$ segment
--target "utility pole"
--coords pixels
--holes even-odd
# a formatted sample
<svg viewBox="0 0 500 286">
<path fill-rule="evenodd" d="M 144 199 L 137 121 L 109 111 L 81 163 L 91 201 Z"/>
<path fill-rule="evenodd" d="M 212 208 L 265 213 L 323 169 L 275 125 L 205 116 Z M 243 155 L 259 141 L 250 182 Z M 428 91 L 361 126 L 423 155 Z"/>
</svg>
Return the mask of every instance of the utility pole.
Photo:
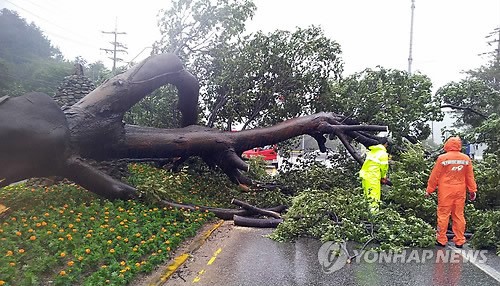
<svg viewBox="0 0 500 286">
<path fill-rule="evenodd" d="M 127 47 L 123 44 L 118 42 L 116 37 L 120 34 L 127 34 L 124 32 L 118 32 L 117 29 L 117 24 L 115 20 L 115 27 L 114 31 L 108 32 L 102 31 L 102 33 L 107 34 L 113 34 L 114 36 L 114 41 L 109 43 L 113 44 L 113 49 L 109 49 L 101 48 L 101 50 L 103 50 L 107 53 L 113 53 L 113 57 L 109 58 L 113 60 L 113 63 L 112 72 L 115 73 L 116 67 L 116 63 L 119 61 L 123 61 L 123 59 L 119 58 L 117 58 L 117 53 L 119 52 L 123 52 L 127 53 L 127 50 L 126 52 Z"/>
<path fill-rule="evenodd" d="M 412 54 L 413 36 L 413 32 L 414 14 L 415 4 L 415 0 L 410 0 L 412 1 L 411 10 L 411 16 L 410 35 L 410 44 L 409 48 L 408 67 L 408 72 L 411 76 L 412 69 L 411 71 L 412 59 L 413 61 Z"/>
</svg>

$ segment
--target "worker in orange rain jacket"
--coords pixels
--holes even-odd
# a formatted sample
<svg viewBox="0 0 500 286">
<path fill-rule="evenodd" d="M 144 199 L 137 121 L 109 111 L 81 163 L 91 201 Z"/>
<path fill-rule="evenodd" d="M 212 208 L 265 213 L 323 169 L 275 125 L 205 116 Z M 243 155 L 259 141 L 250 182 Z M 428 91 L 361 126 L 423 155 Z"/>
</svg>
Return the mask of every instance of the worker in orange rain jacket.
<svg viewBox="0 0 500 286">
<path fill-rule="evenodd" d="M 464 215 L 464 210 L 466 195 L 466 188 L 469 192 L 469 200 L 474 201 L 476 197 L 477 186 L 474 178 L 472 162 L 470 158 L 465 154 L 461 153 L 462 144 L 459 137 L 450 137 L 443 146 L 446 153 L 439 156 L 433 168 L 428 181 L 426 192 L 426 197 L 429 197 L 435 190 L 438 186 L 437 228 L 437 245 L 441 246 L 445 246 L 448 241 L 446 234 L 448 226 L 450 215 L 452 219 L 452 229 L 455 236 L 453 239 L 456 247 L 461 248 L 466 241 L 464 234 L 466 222 Z"/>
</svg>

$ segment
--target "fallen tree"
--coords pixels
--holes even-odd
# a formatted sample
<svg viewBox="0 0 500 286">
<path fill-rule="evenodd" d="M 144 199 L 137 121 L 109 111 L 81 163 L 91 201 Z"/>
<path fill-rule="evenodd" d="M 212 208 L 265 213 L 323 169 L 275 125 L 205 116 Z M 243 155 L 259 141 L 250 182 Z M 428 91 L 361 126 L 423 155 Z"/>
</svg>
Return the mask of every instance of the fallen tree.
<svg viewBox="0 0 500 286">
<path fill-rule="evenodd" d="M 135 188 L 114 179 L 86 163 L 83 159 L 104 160 L 123 158 L 137 159 L 176 158 L 178 165 L 191 156 L 200 156 L 208 165 L 220 167 L 234 183 L 248 185 L 254 183 L 240 172 L 248 170 L 248 165 L 241 157 L 242 152 L 255 147 L 274 144 L 306 133 L 315 138 L 321 151 L 326 151 L 324 134 L 330 134 L 338 138 L 360 164 L 362 160 L 350 143 L 354 140 L 366 146 L 377 143 L 378 138 L 369 132 L 388 130 L 385 126 L 361 125 L 355 121 L 333 113 L 321 113 L 290 119 L 271 127 L 251 129 L 240 132 L 226 132 L 197 125 L 197 109 L 199 86 L 197 79 L 184 68 L 179 58 L 172 54 L 163 54 L 150 57 L 127 71 L 108 80 L 74 105 L 62 111 L 50 97 L 42 93 L 31 93 L 14 98 L 0 97 L 0 166 L 9 166 L 0 168 L 0 187 L 32 177 L 61 176 L 70 179 L 88 190 L 110 199 L 129 199 L 141 196 Z M 122 122 L 123 116 L 133 105 L 156 89 L 168 83 L 177 87 L 183 128 L 173 129 L 164 129 L 127 125 Z"/>
</svg>

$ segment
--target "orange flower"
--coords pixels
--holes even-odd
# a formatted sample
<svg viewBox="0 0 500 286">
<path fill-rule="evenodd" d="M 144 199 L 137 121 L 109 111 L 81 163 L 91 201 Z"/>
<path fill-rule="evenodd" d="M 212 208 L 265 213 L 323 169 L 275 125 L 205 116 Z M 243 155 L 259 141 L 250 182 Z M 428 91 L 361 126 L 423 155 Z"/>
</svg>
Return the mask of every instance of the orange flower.
<svg viewBox="0 0 500 286">
<path fill-rule="evenodd" d="M 67 273 L 63 270 L 62 269 L 59 273 L 60 276 L 65 276 L 66 274 Z"/>
<path fill-rule="evenodd" d="M 91 251 L 91 250 L 87 248 L 85 251 L 88 255 Z"/>
<path fill-rule="evenodd" d="M 82 261 L 84 258 L 81 256 L 79 256 L 78 259 L 80 261 Z"/>
<path fill-rule="evenodd" d="M 10 262 L 9 265 L 13 267 L 14 266 L 17 264 L 14 262 Z"/>
<path fill-rule="evenodd" d="M 36 240 L 36 236 L 33 235 L 32 237 L 31 235 L 29 239 L 32 241 Z"/>
<path fill-rule="evenodd" d="M 7 283 L 5 281 L 1 280 L 0 281 L 0 285 L 4 285 Z"/>
<path fill-rule="evenodd" d="M 18 250 L 19 253 L 24 253 L 25 251 L 25 250 L 21 248 L 21 249 Z"/>
<path fill-rule="evenodd" d="M 74 262 L 72 261 L 70 261 L 66 264 L 69 266 L 73 266 L 74 264 Z"/>
<path fill-rule="evenodd" d="M 60 255 L 60 257 L 65 257 L 66 256 L 65 252 L 61 252 Z"/>
<path fill-rule="evenodd" d="M 9 250 L 9 251 L 6 252 L 6 256 L 12 256 L 13 254 L 13 252 Z"/>
<path fill-rule="evenodd" d="M 21 236 L 23 234 L 19 231 L 17 231 L 16 234 L 17 236 Z"/>
</svg>

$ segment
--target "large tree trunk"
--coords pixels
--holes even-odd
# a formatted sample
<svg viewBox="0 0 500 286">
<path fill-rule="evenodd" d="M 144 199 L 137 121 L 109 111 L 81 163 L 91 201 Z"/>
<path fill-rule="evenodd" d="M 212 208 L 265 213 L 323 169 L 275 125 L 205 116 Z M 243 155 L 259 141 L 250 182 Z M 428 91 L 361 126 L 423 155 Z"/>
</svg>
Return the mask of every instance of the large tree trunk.
<svg viewBox="0 0 500 286">
<path fill-rule="evenodd" d="M 0 98 L 0 187 L 31 177 L 56 175 L 68 178 L 89 190 L 108 198 L 132 199 L 138 196 L 136 189 L 114 179 L 83 162 L 80 158 L 89 158 L 99 160 L 122 158 L 166 158 L 200 156 L 209 164 L 219 166 L 234 183 L 252 184 L 240 171 L 248 171 L 248 166 L 241 158 L 241 152 L 255 147 L 273 144 L 304 134 L 309 134 L 317 140 L 320 150 L 325 151 L 325 133 L 338 136 L 354 157 L 361 161 L 349 142 L 353 139 L 365 145 L 372 145 L 377 138 L 364 131 L 387 131 L 385 126 L 360 125 L 341 116 L 330 113 L 322 113 L 291 119 L 270 127 L 234 132 L 226 132 L 196 125 L 199 84 L 196 78 L 184 69 L 180 60 L 173 54 L 163 54 L 150 57 L 126 72 L 107 81 L 63 113 L 52 99 L 45 94 L 33 93 L 14 98 Z M 124 115 L 133 105 L 156 89 L 168 83 L 177 87 L 183 128 L 175 129 L 163 129 L 124 125 L 122 121 Z"/>
</svg>

